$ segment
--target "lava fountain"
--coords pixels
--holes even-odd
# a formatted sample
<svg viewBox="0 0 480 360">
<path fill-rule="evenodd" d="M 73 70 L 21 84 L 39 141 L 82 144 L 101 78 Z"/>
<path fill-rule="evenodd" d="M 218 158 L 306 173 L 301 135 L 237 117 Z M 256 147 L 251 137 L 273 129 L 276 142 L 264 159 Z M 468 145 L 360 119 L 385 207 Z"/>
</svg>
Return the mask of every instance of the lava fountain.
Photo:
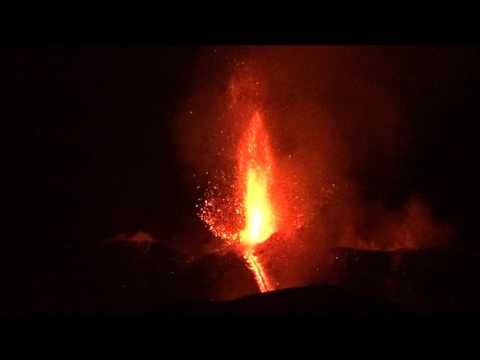
<svg viewBox="0 0 480 360">
<path fill-rule="evenodd" d="M 240 231 L 239 239 L 244 251 L 244 258 L 254 275 L 261 292 L 269 291 L 273 289 L 260 262 L 254 252 L 255 246 L 267 240 L 276 230 L 276 218 L 271 196 L 271 188 L 273 179 L 272 172 L 272 159 L 268 135 L 263 125 L 262 117 L 259 112 L 255 112 L 240 144 L 238 156 L 239 172 L 238 182 L 240 182 L 238 187 L 243 197 L 244 228 Z"/>
<path fill-rule="evenodd" d="M 206 223 L 214 235 L 227 241 L 238 248 L 246 264 L 253 274 L 261 292 L 266 292 L 274 289 L 255 251 L 256 247 L 269 239 L 277 230 L 278 218 L 272 197 L 273 171 L 273 161 L 269 137 L 264 125 L 262 115 L 259 111 L 254 111 L 245 129 L 238 145 L 236 161 L 236 178 L 234 187 L 235 191 L 231 195 L 232 199 L 221 199 L 222 203 L 228 204 L 226 209 L 220 209 L 214 198 L 206 198 L 200 214 L 201 219 Z M 236 216 L 224 216 L 229 211 Z"/>
</svg>

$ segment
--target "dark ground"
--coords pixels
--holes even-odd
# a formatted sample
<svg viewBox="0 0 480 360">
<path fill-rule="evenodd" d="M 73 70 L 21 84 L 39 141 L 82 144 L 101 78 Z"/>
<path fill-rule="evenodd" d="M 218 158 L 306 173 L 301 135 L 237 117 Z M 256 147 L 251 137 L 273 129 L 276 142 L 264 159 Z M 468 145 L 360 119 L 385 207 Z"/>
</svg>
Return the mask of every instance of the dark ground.
<svg viewBox="0 0 480 360">
<path fill-rule="evenodd" d="M 32 287 L 27 293 L 21 285 L 4 314 L 147 314 L 231 314 L 269 315 L 294 314 L 340 315 L 345 314 L 369 315 L 390 314 L 461 314 L 478 313 L 479 292 L 476 285 L 480 270 L 479 253 L 464 253 L 450 249 L 383 252 L 362 251 L 340 248 L 332 250 L 329 255 L 332 265 L 329 269 L 328 280 L 323 282 L 306 287 L 281 290 L 265 294 L 254 294 L 258 291 L 250 272 L 235 255 L 220 256 L 211 255 L 188 264 L 160 246 L 151 245 L 148 249 L 142 246 L 118 243 L 101 248 L 90 248 L 87 253 L 70 253 L 37 273 Z M 226 296 L 240 298 L 225 301 Z"/>
</svg>

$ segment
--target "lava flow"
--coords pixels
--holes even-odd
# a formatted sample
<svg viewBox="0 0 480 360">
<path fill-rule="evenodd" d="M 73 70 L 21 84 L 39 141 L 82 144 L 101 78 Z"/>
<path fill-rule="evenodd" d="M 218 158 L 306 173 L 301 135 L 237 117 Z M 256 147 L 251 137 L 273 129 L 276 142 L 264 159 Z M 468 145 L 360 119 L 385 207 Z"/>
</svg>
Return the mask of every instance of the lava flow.
<svg viewBox="0 0 480 360">
<path fill-rule="evenodd" d="M 245 253 L 244 258 L 249 268 L 253 273 L 258 286 L 261 292 L 267 292 L 273 290 L 273 288 L 261 265 L 253 251 L 248 251 L 248 249 Z"/>
<path fill-rule="evenodd" d="M 220 218 L 220 215 L 233 209 L 215 209 L 214 200 L 210 199 L 205 200 L 200 217 L 204 220 L 215 235 L 237 245 L 248 267 L 253 273 L 258 286 L 261 292 L 272 291 L 273 287 L 255 251 L 256 246 L 266 241 L 271 235 L 277 231 L 277 218 L 273 204 L 272 197 L 273 167 L 272 156 L 267 132 L 263 124 L 262 115 L 258 111 L 253 113 L 249 124 L 245 131 L 239 144 L 237 156 L 235 191 L 232 195 L 233 199 L 222 200 L 235 208 L 233 212 L 241 217 L 238 222 L 229 217 Z M 226 232 L 227 228 L 232 230 Z"/>
</svg>

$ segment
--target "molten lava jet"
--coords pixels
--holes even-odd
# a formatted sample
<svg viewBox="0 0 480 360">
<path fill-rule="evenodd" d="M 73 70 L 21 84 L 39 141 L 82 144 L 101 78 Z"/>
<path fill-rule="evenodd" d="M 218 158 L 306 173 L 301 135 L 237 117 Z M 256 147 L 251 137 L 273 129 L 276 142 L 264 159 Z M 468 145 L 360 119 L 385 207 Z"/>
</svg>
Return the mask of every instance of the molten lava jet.
<svg viewBox="0 0 480 360">
<path fill-rule="evenodd" d="M 252 116 L 239 144 L 237 156 L 235 192 L 233 196 L 237 199 L 231 199 L 226 203 L 235 205 L 234 213 L 240 216 L 239 221 L 223 218 L 219 220 L 221 209 L 211 209 L 215 200 L 209 199 L 205 200 L 200 216 L 207 224 L 214 234 L 237 245 L 248 267 L 253 273 L 261 293 L 274 289 L 255 251 L 256 246 L 264 242 L 277 231 L 277 218 L 272 198 L 273 164 L 269 138 L 263 123 L 262 115 L 259 111 L 255 111 Z M 224 222 L 234 223 L 233 226 Z M 224 229 L 234 229 L 229 232 Z"/>
<path fill-rule="evenodd" d="M 239 149 L 239 181 L 240 183 L 238 187 L 243 195 L 243 211 L 245 218 L 245 227 L 240 233 L 240 241 L 247 247 L 251 247 L 263 242 L 271 236 L 275 231 L 275 217 L 271 197 L 272 171 L 272 159 L 267 134 L 263 126 L 262 118 L 258 112 L 255 112 Z"/>
<path fill-rule="evenodd" d="M 258 259 L 254 253 L 255 246 L 267 240 L 276 230 L 275 216 L 271 198 L 272 172 L 272 159 L 268 137 L 263 125 L 262 119 L 259 113 L 255 112 L 239 148 L 239 188 L 243 194 L 243 212 L 245 220 L 245 226 L 240 233 L 239 239 L 244 248 L 244 258 L 254 274 L 258 285 L 261 292 L 271 291 L 272 287 Z"/>
</svg>

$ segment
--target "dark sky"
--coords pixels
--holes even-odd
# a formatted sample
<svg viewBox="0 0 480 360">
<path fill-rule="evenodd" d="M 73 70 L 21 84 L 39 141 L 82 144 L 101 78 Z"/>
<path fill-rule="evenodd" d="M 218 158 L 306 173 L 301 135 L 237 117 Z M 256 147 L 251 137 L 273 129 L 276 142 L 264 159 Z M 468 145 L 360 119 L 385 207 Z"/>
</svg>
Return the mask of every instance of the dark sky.
<svg viewBox="0 0 480 360">
<path fill-rule="evenodd" d="M 34 223 L 33 228 L 49 234 L 38 246 L 59 246 L 80 242 L 92 242 L 122 231 L 135 230 L 158 219 L 166 224 L 175 219 L 182 193 L 189 190 L 182 187 L 178 175 L 182 170 L 176 162 L 168 122 L 177 110 L 188 89 L 188 77 L 195 50 L 180 48 L 154 49 L 68 49 L 35 49 L 11 50 L 9 55 L 14 59 L 10 69 L 15 78 L 10 91 L 13 95 L 12 113 L 24 126 L 22 153 L 22 170 L 27 173 L 25 188 L 29 205 L 25 207 Z"/>
<path fill-rule="evenodd" d="M 196 66 L 199 56 L 203 56 L 203 49 L 191 47 L 143 48 L 71 48 L 3 49 L 2 66 L 7 73 L 3 97 L 6 122 L 14 123 L 18 131 L 6 142 L 12 145 L 7 154 L 14 166 L 9 176 L 15 183 L 13 212 L 20 214 L 15 230 L 14 248 L 25 256 L 53 258 L 64 249 L 87 247 L 117 233 L 143 229 L 159 236 L 200 226 L 193 209 L 197 194 L 186 179 L 192 170 L 180 160 L 172 131 L 172 123 L 192 92 L 192 78 L 198 83 L 210 81 L 208 71 L 197 73 Z M 474 179 L 477 165 L 476 152 L 477 136 L 475 125 L 479 118 L 480 82 L 480 53 L 474 48 L 434 48 L 420 51 L 397 48 L 385 48 L 376 53 L 392 71 L 382 80 L 407 101 L 403 110 L 415 124 L 414 149 L 407 154 L 401 165 L 398 192 L 418 192 L 428 200 L 436 217 L 455 225 L 458 233 L 455 245 L 478 247 L 474 230 L 476 212 L 473 195 L 478 185 Z M 412 73 L 425 75 L 417 89 Z M 359 59 L 368 65 L 370 55 L 359 52 Z M 369 175 L 382 170 L 371 168 Z M 394 191 L 387 196 L 396 197 Z"/>
</svg>

